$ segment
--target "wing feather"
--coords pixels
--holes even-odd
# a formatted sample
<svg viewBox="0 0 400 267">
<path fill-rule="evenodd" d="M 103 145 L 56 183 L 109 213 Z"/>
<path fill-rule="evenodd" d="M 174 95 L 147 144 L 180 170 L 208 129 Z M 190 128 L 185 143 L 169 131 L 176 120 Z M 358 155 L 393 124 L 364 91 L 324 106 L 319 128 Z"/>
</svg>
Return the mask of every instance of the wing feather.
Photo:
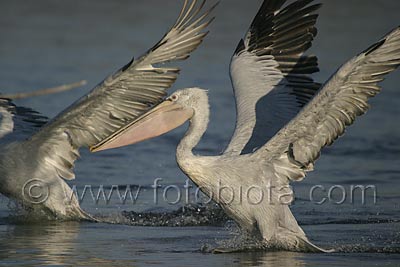
<svg viewBox="0 0 400 267">
<path fill-rule="evenodd" d="M 295 118 L 261 149 L 257 151 L 256 156 L 266 157 L 268 162 L 272 162 L 278 175 L 283 179 L 297 180 L 305 177 L 307 171 L 312 171 L 314 162 L 319 158 L 321 149 L 331 144 L 345 132 L 346 127 L 352 124 L 358 116 L 363 115 L 369 108 L 368 100 L 380 92 L 379 82 L 383 81 L 386 75 L 396 69 L 400 64 L 400 28 L 397 28 L 381 40 L 342 66 L 336 73 L 323 87 L 314 98 Z"/>
<path fill-rule="evenodd" d="M 0 138 L 3 143 L 7 138 L 7 141 L 16 140 L 21 140 L 25 139 L 29 137 L 34 133 L 38 131 L 41 127 L 47 123 L 48 119 L 37 112 L 29 108 L 21 107 L 14 105 L 10 99 L 0 98 Z"/>
<path fill-rule="evenodd" d="M 92 146 L 101 141 L 127 123 L 136 119 L 159 103 L 165 98 L 167 89 L 171 87 L 179 75 L 180 68 L 163 65 L 171 62 L 187 59 L 190 55 L 201 43 L 207 34 L 205 30 L 212 20 L 207 18 L 215 6 L 204 11 L 206 0 L 185 0 L 182 11 L 174 25 L 168 33 L 154 46 L 146 53 L 136 60 L 132 60 L 114 74 L 107 78 L 90 92 L 60 114 L 31 139 L 49 161 L 57 170 L 61 176 L 67 179 L 74 178 L 72 170 L 74 160 L 78 157 L 78 148 Z"/>
<path fill-rule="evenodd" d="M 231 141 L 225 152 L 233 154 L 249 153 L 265 144 L 274 134 L 299 112 L 302 107 L 311 99 L 319 88 L 320 84 L 314 82 L 310 75 L 319 71 L 317 57 L 305 55 L 306 50 L 311 47 L 311 43 L 317 33 L 315 26 L 318 15 L 314 13 L 320 8 L 319 4 L 310 5 L 313 0 L 301 0 L 295 1 L 283 7 L 287 0 L 265 0 L 244 39 L 240 41 L 231 62 L 231 77 L 236 99 L 237 109 L 237 117 L 236 128 Z"/>
</svg>

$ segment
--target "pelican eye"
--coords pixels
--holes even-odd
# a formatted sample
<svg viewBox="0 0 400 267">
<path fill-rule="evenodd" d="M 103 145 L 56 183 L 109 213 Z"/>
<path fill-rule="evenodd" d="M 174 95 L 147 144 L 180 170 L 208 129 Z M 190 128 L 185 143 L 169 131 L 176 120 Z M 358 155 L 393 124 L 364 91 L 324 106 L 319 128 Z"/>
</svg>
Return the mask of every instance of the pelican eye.
<svg viewBox="0 0 400 267">
<path fill-rule="evenodd" d="M 172 97 L 171 95 L 169 99 L 172 101 L 177 101 L 178 100 L 178 96 L 176 95 L 172 95 Z"/>
</svg>

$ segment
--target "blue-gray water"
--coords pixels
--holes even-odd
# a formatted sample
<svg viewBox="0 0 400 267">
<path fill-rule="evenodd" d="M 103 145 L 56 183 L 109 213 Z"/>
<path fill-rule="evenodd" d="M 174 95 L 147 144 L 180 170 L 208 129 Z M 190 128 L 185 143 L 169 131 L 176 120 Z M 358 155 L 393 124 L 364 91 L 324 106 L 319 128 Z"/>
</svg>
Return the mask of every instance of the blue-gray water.
<svg viewBox="0 0 400 267">
<path fill-rule="evenodd" d="M 8 207 L 8 201 L 3 196 L 0 208 L 0 264 L 6 266 L 28 265 L 143 266 L 161 264 L 169 266 L 276 266 L 352 266 L 360 263 L 366 266 L 398 266 L 400 262 L 400 197 L 398 191 L 400 187 L 400 128 L 398 116 L 400 112 L 400 71 L 389 76 L 383 84 L 383 93 L 371 101 L 372 108 L 367 115 L 359 119 L 333 147 L 325 150 L 313 173 L 303 182 L 294 185 L 298 197 L 292 209 L 312 241 L 325 248 L 335 248 L 340 252 L 328 255 L 279 252 L 259 252 L 223 255 L 204 254 L 199 251 L 205 246 L 215 246 L 234 238 L 236 231 L 231 223 L 225 223 L 183 227 L 155 227 L 126 225 L 135 223 L 122 215 L 129 211 L 143 212 L 141 216 L 149 215 L 149 211 L 170 213 L 180 208 L 183 204 L 171 205 L 162 200 L 162 191 L 169 185 L 179 185 L 182 190 L 186 179 L 175 163 L 175 148 L 184 131 L 184 127 L 160 138 L 129 147 L 96 155 L 84 151 L 76 166 L 77 179 L 73 183 L 81 194 L 85 185 L 91 185 L 96 194 L 99 185 L 104 185 L 106 189 L 113 185 L 126 185 L 139 185 L 143 188 L 135 203 L 120 204 L 116 196 L 107 204 L 102 201 L 94 203 L 89 193 L 81 205 L 90 212 L 107 218 L 117 224 L 69 223 L 25 223 L 10 221 L 7 217 L 14 211 Z M 17 104 L 31 107 L 50 117 L 56 114 L 86 92 L 107 75 L 130 60 L 131 56 L 138 56 L 157 41 L 175 20 L 182 1 L 139 0 L 98 1 L 29 1 L 0 1 L 0 89 L 2 93 L 50 87 L 55 85 L 86 79 L 90 82 L 87 87 L 61 94 L 21 100 Z M 198 149 L 199 153 L 218 155 L 226 145 L 233 130 L 235 118 L 234 102 L 228 74 L 229 59 L 239 39 L 243 35 L 262 1 L 224 0 L 219 6 L 208 38 L 189 60 L 181 64 L 183 71 L 173 90 L 184 87 L 199 86 L 209 89 L 212 112 L 210 127 Z M 396 0 L 325 0 L 318 25 L 319 33 L 312 50 L 320 59 L 321 72 L 315 77 L 321 81 L 327 79 L 333 71 L 348 59 L 366 48 L 400 23 L 400 2 Z M 321 185 L 328 191 L 334 184 L 339 186 L 333 192 L 333 199 L 320 206 L 316 203 L 329 193 L 317 189 L 314 202 L 310 201 L 309 192 L 314 185 Z M 376 204 L 373 191 L 367 191 L 365 204 L 356 193 L 352 204 L 350 198 L 350 192 L 353 185 L 374 186 L 376 190 Z M 158 204 L 154 203 L 152 184 L 156 178 L 162 178 Z M 332 202 L 341 200 L 343 190 L 347 191 L 345 203 L 337 205 Z M 169 201 L 175 200 L 178 192 L 169 190 Z M 149 223 L 157 226 L 164 217 L 156 217 Z M 195 215 L 190 226 L 199 219 Z M 188 219 L 175 218 L 179 223 Z M 194 187 L 189 198 L 194 198 Z"/>
</svg>

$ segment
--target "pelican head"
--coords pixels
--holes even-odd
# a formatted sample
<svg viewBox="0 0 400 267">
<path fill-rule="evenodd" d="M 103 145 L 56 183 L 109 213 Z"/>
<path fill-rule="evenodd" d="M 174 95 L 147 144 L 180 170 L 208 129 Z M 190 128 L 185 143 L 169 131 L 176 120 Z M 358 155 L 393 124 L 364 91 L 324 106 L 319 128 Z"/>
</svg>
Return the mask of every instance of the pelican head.
<svg viewBox="0 0 400 267">
<path fill-rule="evenodd" d="M 193 113 L 191 118 L 188 119 L 190 119 L 193 117 L 196 112 L 200 112 L 199 108 L 203 107 L 207 107 L 208 109 L 208 97 L 207 90 L 199 88 L 189 88 L 177 91 L 167 98 L 166 101 L 169 101 L 175 104 L 180 106 L 184 109 L 188 110 L 192 110 Z"/>
<path fill-rule="evenodd" d="M 196 113 L 201 113 L 201 109 L 206 108 L 208 111 L 208 96 L 206 90 L 198 88 L 188 88 L 175 92 L 164 101 L 142 116 L 119 130 L 95 146 L 91 147 L 91 152 L 96 152 L 125 146 L 133 144 L 162 135 L 180 126 L 193 118 Z"/>
</svg>

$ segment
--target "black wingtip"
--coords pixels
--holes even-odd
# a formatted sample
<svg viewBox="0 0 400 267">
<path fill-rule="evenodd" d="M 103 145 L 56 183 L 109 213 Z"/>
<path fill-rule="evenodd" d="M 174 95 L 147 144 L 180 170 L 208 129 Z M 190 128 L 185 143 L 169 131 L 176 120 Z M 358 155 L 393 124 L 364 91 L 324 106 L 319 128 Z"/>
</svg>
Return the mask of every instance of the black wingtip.
<svg viewBox="0 0 400 267">
<path fill-rule="evenodd" d="M 386 42 L 386 38 L 374 44 L 368 48 L 364 51 L 361 53 L 363 53 L 367 56 L 378 49 Z"/>
<path fill-rule="evenodd" d="M 134 58 L 133 56 L 129 63 L 126 64 L 126 65 L 121 68 L 121 71 L 124 72 L 128 69 L 129 69 L 130 65 L 131 66 L 135 59 Z"/>
<path fill-rule="evenodd" d="M 268 15 L 277 11 L 278 10 L 285 4 L 286 0 L 264 0 L 263 4 L 262 5 L 256 15 L 251 25 L 252 28 L 255 27 L 263 22 Z"/>
<path fill-rule="evenodd" d="M 245 44 L 243 39 L 241 39 L 236 49 L 234 54 L 237 55 L 238 55 L 243 51 L 245 50 Z"/>
</svg>

